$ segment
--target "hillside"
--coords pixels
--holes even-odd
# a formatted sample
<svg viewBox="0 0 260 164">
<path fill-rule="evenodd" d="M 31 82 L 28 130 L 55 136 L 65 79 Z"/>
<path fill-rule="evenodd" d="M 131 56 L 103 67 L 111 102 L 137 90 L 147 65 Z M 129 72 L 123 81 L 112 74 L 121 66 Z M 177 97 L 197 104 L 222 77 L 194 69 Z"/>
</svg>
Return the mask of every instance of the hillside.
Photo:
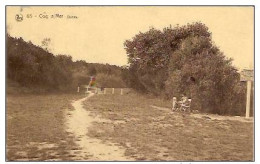
<svg viewBox="0 0 260 164">
<path fill-rule="evenodd" d="M 121 77 L 122 68 L 114 65 L 93 63 L 88 63 L 82 60 L 78 61 L 73 61 L 71 56 L 67 55 L 55 55 L 51 53 L 47 50 L 35 45 L 30 42 L 26 42 L 21 38 L 15 38 L 8 35 L 7 38 L 7 70 L 8 86 L 10 86 L 9 81 L 11 81 L 11 86 L 15 86 L 24 87 L 39 91 L 49 92 L 52 91 L 75 91 L 78 85 L 87 85 L 89 82 L 91 76 L 96 76 L 98 86 L 111 87 L 124 87 L 125 85 Z M 13 83 L 17 83 L 14 85 L 12 85 Z"/>
</svg>

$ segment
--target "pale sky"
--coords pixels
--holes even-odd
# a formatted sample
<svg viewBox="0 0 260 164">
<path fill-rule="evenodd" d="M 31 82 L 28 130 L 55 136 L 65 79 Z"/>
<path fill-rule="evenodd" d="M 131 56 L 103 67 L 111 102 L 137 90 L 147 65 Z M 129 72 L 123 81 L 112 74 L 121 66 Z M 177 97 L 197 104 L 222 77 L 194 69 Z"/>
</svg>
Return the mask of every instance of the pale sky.
<svg viewBox="0 0 260 164">
<path fill-rule="evenodd" d="M 144 32 L 153 27 L 157 29 L 162 29 L 169 26 L 170 24 L 174 27 L 176 24 L 183 25 L 194 22 L 199 21 L 207 25 L 212 33 L 212 39 L 225 55 L 234 59 L 233 64 L 238 68 L 253 67 L 254 45 L 254 11 L 253 7 L 184 7 L 170 6 L 138 7 L 134 6 L 94 7 L 87 6 L 79 7 L 26 7 L 22 8 L 9 6 L 7 9 L 7 19 L 8 33 L 12 36 L 21 37 L 26 41 L 31 41 L 37 45 L 41 45 L 41 41 L 45 38 L 51 38 L 51 51 L 55 54 L 62 54 L 71 55 L 74 60 L 84 60 L 91 63 L 106 63 L 118 65 L 127 65 L 127 56 L 123 44 L 126 39 L 130 39 L 140 31 Z M 23 20 L 19 22 L 15 19 L 17 13 L 23 16 Z M 58 14 L 63 15 L 63 18 L 49 18 L 54 14 Z M 39 18 L 40 14 L 47 14 L 49 19 Z M 67 15 L 77 16 L 77 19 L 67 19 Z M 28 14 L 32 14 L 33 18 L 27 18 Z"/>
</svg>

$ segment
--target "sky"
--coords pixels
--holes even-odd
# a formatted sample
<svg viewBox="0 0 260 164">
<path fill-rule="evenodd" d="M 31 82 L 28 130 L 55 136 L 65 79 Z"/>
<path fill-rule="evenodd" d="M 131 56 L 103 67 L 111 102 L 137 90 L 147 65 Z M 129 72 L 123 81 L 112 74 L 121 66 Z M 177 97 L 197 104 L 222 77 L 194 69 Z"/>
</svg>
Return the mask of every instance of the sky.
<svg viewBox="0 0 260 164">
<path fill-rule="evenodd" d="M 224 7 L 205 7 L 156 6 L 105 6 L 101 7 L 93 6 L 59 7 L 49 6 L 22 7 L 7 6 L 6 20 L 7 30 L 10 35 L 16 37 L 21 37 L 26 41 L 30 41 L 37 45 L 42 45 L 43 38 L 50 38 L 50 43 L 49 47 L 50 51 L 56 55 L 61 54 L 71 55 L 74 60 L 84 60 L 91 63 L 107 63 L 121 66 L 127 64 L 127 56 L 123 44 L 125 40 L 130 39 L 140 32 L 146 32 L 152 27 L 160 30 L 171 25 L 174 27 L 176 24 L 182 25 L 199 21 L 209 27 L 209 31 L 212 32 L 212 38 L 216 45 L 229 58 L 234 58 L 233 65 L 239 69 L 253 67 L 254 59 L 254 8 L 249 6 L 245 7 L 232 7 L 228 6 Z M 55 17 L 51 18 L 52 14 Z"/>
</svg>

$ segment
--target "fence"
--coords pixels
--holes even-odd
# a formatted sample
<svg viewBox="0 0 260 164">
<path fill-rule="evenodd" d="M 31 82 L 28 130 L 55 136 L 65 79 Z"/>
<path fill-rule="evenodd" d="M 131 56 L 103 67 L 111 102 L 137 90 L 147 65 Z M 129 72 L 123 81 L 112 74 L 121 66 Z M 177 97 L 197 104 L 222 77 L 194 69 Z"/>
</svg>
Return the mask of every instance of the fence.
<svg viewBox="0 0 260 164">
<path fill-rule="evenodd" d="M 132 90 L 129 88 L 104 88 L 103 90 L 103 94 L 119 94 L 122 95 L 127 94 Z"/>
<path fill-rule="evenodd" d="M 127 94 L 131 91 L 131 88 L 100 88 L 96 87 L 80 86 L 82 87 L 78 87 L 77 90 L 78 94 L 79 92 L 83 92 L 84 91 L 86 93 L 90 92 L 98 94 L 118 94 L 122 95 Z"/>
</svg>

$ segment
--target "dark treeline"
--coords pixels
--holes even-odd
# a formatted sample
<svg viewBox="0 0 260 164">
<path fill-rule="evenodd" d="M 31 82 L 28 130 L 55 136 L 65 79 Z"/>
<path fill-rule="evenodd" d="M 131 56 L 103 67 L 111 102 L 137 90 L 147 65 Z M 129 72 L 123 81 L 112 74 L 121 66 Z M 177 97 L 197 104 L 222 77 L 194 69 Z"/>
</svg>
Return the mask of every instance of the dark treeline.
<svg viewBox="0 0 260 164">
<path fill-rule="evenodd" d="M 98 86 L 109 87 L 125 87 L 125 85 L 121 78 L 121 68 L 117 66 L 113 65 L 105 64 L 87 63 L 82 60 L 74 62 L 72 61 L 72 57 L 68 55 L 54 55 L 46 50 L 29 42 L 25 42 L 22 38 L 15 38 L 8 35 L 7 38 L 7 75 L 9 84 L 16 83 L 21 87 L 25 87 L 30 88 L 36 91 L 42 90 L 43 91 L 75 91 L 78 85 L 87 85 L 89 82 L 91 76 L 96 76 Z"/>
<path fill-rule="evenodd" d="M 183 94 L 192 98 L 192 108 L 204 112 L 215 113 L 225 115 L 225 114 L 244 115 L 245 111 L 245 106 L 246 88 L 245 83 L 240 82 L 240 76 L 237 69 L 232 64 L 232 59 L 226 58 L 222 52 L 214 44 L 211 38 L 211 34 L 208 30 L 208 27 L 201 23 L 194 23 L 183 26 L 169 27 L 159 30 L 153 28 L 146 32 L 137 34 L 131 39 L 125 41 L 125 48 L 127 53 L 130 66 L 125 72 L 123 76 L 128 85 L 140 92 L 148 93 L 152 93 L 156 95 L 170 99 L 174 96 L 180 98 Z"/>
</svg>

